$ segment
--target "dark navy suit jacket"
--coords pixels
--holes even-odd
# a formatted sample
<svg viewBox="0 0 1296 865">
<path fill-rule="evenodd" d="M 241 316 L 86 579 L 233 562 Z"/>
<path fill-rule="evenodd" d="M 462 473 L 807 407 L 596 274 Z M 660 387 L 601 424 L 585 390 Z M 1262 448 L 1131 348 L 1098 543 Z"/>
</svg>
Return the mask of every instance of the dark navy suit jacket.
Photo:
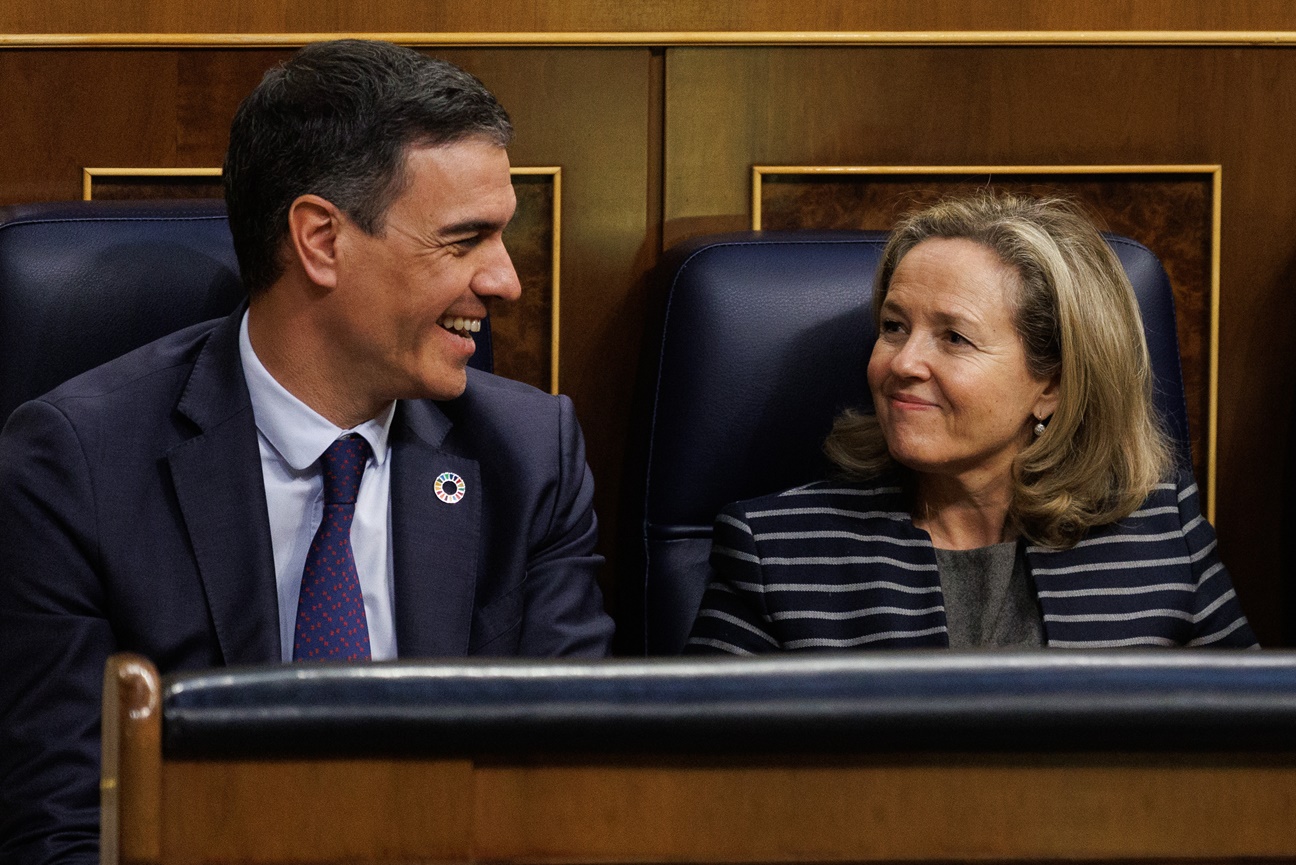
<svg viewBox="0 0 1296 865">
<path fill-rule="evenodd" d="M 105 660 L 112 651 L 139 651 L 163 671 L 280 661 L 280 646 L 273 555 L 253 412 L 238 357 L 239 312 L 228 318 L 191 327 L 100 367 L 17 409 L 0 437 L 0 861 L 97 860 L 100 695 Z M 596 524 L 583 440 L 569 400 L 470 369 L 466 394 L 451 402 L 401 401 L 391 432 L 395 628 L 400 657 L 605 655 L 612 628 L 596 585 Z M 451 506 L 433 495 L 434 479 L 447 470 L 463 478 L 468 495 Z"/>
</svg>

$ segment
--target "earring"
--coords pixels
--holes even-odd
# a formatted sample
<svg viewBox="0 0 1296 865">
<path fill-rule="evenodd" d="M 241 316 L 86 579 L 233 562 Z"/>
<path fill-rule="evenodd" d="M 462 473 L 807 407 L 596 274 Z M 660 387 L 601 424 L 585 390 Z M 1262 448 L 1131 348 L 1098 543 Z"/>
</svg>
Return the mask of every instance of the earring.
<svg viewBox="0 0 1296 865">
<path fill-rule="evenodd" d="M 1038 421 L 1033 428 L 1033 432 L 1036 437 L 1040 436 L 1044 433 L 1046 428 L 1045 424 L 1041 421 Z"/>
</svg>

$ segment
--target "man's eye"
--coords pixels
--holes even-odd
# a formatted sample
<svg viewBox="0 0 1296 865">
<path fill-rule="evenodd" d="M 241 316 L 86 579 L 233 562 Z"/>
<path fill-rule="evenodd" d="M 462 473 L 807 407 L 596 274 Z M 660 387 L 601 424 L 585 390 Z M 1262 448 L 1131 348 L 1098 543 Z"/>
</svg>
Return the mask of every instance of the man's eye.
<svg viewBox="0 0 1296 865">
<path fill-rule="evenodd" d="M 890 334 L 902 332 L 903 328 L 900 322 L 895 320 L 883 320 L 881 323 L 881 332 Z"/>
<path fill-rule="evenodd" d="M 971 345 L 970 341 L 956 331 L 950 331 L 947 336 L 948 341 L 952 344 L 957 345 Z"/>
</svg>

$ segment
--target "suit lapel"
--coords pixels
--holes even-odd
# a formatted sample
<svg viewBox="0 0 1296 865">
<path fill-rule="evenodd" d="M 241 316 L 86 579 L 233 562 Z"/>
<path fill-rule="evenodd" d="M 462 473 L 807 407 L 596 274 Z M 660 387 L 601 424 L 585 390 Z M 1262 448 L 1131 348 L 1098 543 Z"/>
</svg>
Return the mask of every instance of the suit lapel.
<svg viewBox="0 0 1296 865">
<path fill-rule="evenodd" d="M 1051 549 L 1029 545 L 1026 549 L 1027 570 L 1044 619 L 1045 642 L 1047 646 L 1052 639 L 1049 616 L 1065 614 L 1067 610 L 1059 608 L 1059 597 L 1066 597 L 1058 594 L 1074 587 L 1067 577 L 1062 577 L 1044 571 L 1067 567 L 1076 563 L 1074 549 Z"/>
<path fill-rule="evenodd" d="M 477 583 L 478 550 L 483 489 L 477 461 L 446 452 L 441 446 L 452 424 L 433 402 L 401 402 L 393 429 L 391 483 L 394 578 L 394 611 L 399 657 L 461 657 L 467 655 Z M 436 479 L 446 471 L 460 476 L 465 492 L 460 501 L 445 503 L 435 493 Z"/>
<path fill-rule="evenodd" d="M 200 433 L 173 448 L 168 455 L 175 491 L 192 547 L 225 664 L 277 662 L 281 659 L 273 553 L 255 423 L 238 352 L 238 337 L 242 308 L 215 328 L 198 356 L 176 410 L 198 426 Z"/>
</svg>

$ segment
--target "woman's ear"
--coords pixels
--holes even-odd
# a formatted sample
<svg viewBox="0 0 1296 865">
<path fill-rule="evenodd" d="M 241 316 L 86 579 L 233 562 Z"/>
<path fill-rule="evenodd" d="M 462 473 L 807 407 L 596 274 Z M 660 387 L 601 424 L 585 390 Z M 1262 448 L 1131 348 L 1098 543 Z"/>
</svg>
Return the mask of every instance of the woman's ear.
<svg viewBox="0 0 1296 865">
<path fill-rule="evenodd" d="M 1047 420 L 1056 412 L 1058 406 L 1060 393 L 1060 376 L 1054 375 L 1050 379 L 1036 401 L 1032 414 L 1036 418 Z"/>
<path fill-rule="evenodd" d="M 288 217 L 288 233 L 293 254 L 310 282 L 318 286 L 331 289 L 337 285 L 337 240 L 343 217 L 339 209 L 329 201 L 317 195 L 310 194 L 297 197 L 290 206 Z"/>
</svg>

